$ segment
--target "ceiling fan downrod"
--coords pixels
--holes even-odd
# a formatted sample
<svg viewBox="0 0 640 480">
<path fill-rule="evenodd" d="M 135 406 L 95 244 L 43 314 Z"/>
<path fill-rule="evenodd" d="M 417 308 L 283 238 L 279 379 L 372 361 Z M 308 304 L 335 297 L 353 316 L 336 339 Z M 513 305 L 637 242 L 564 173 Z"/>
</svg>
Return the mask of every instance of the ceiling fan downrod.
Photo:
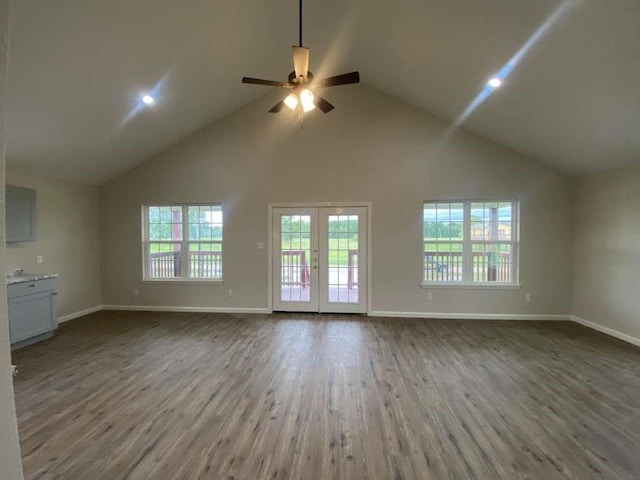
<svg viewBox="0 0 640 480">
<path fill-rule="evenodd" d="M 250 77 L 242 77 L 242 83 L 262 85 L 284 88 L 293 90 L 285 98 L 269 110 L 270 113 L 277 113 L 286 107 L 294 111 L 301 104 L 300 113 L 307 112 L 317 107 L 325 114 L 334 109 L 333 105 L 317 94 L 317 89 L 357 83 L 360 81 L 359 72 L 355 71 L 318 80 L 313 79 L 313 75 L 309 70 L 309 49 L 303 46 L 303 32 L 302 28 L 303 14 L 303 0 L 299 0 L 299 45 L 292 48 L 294 71 L 290 73 L 286 82 L 276 81 Z"/>
<path fill-rule="evenodd" d="M 303 46 L 302 39 L 302 0 L 299 0 L 299 46 L 301 47 Z"/>
</svg>

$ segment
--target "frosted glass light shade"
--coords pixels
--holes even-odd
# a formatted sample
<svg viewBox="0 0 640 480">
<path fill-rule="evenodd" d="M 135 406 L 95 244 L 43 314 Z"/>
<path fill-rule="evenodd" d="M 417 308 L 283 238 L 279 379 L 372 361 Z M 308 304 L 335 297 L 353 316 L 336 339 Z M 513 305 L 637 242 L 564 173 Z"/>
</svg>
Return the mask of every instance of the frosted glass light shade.
<svg viewBox="0 0 640 480">
<path fill-rule="evenodd" d="M 287 107 L 292 110 L 295 110 L 298 104 L 298 98 L 295 94 L 291 93 L 285 98 L 284 102 Z"/>
<path fill-rule="evenodd" d="M 306 89 L 300 93 L 300 100 L 302 104 L 303 110 L 305 112 L 312 111 L 315 107 L 313 94 L 310 90 Z"/>
</svg>

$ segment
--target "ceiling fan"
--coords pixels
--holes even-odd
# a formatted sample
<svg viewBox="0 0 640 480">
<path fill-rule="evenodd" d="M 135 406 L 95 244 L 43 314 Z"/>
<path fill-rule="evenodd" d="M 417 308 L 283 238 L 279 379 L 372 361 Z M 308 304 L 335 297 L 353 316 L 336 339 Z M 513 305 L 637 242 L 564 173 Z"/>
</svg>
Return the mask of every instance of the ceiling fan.
<svg viewBox="0 0 640 480">
<path fill-rule="evenodd" d="M 318 107 L 323 113 L 327 113 L 335 108 L 332 104 L 314 92 L 315 89 L 350 84 L 359 83 L 359 72 L 357 71 L 330 77 L 314 81 L 313 73 L 309 69 L 309 49 L 302 46 L 302 0 L 299 0 L 299 46 L 292 46 L 294 70 L 290 73 L 286 82 L 274 81 L 248 77 L 243 77 L 242 82 L 248 84 L 264 85 L 290 89 L 293 90 L 289 95 L 268 111 L 272 113 L 279 113 L 285 106 L 294 111 L 300 103 L 303 113 Z"/>
</svg>

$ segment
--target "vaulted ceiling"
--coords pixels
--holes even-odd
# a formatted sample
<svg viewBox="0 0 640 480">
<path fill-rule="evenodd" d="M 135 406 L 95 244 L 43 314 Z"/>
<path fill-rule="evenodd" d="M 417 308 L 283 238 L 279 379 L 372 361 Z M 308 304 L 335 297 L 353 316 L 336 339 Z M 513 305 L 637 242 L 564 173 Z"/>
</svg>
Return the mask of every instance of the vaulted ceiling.
<svg viewBox="0 0 640 480">
<path fill-rule="evenodd" d="M 304 11 L 304 44 L 311 48 L 311 69 L 318 75 L 360 70 L 362 81 L 418 107 L 540 161 L 578 175 L 640 162 L 640 2 L 636 0 L 454 0 L 306 0 Z M 172 0 L 22 0 L 13 2 L 7 113 L 7 162 L 36 173 L 87 183 L 100 184 L 268 91 L 266 87 L 241 85 L 242 75 L 284 80 L 291 69 L 290 45 L 297 43 L 297 0 L 193 0 L 185 3 Z M 503 86 L 470 110 L 489 78 L 511 61 L 513 69 Z M 152 107 L 140 108 L 140 94 L 150 90 L 158 100 Z"/>
</svg>

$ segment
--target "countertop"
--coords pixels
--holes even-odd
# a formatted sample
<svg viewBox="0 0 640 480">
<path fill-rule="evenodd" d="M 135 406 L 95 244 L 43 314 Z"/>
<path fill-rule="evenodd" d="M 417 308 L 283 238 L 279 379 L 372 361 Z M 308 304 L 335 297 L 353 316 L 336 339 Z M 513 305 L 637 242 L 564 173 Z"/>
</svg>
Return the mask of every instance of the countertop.
<svg viewBox="0 0 640 480">
<path fill-rule="evenodd" d="M 7 275 L 7 279 L 6 281 L 7 285 L 30 282 L 58 277 L 58 274 L 39 274 L 23 273 L 19 275 Z"/>
</svg>

